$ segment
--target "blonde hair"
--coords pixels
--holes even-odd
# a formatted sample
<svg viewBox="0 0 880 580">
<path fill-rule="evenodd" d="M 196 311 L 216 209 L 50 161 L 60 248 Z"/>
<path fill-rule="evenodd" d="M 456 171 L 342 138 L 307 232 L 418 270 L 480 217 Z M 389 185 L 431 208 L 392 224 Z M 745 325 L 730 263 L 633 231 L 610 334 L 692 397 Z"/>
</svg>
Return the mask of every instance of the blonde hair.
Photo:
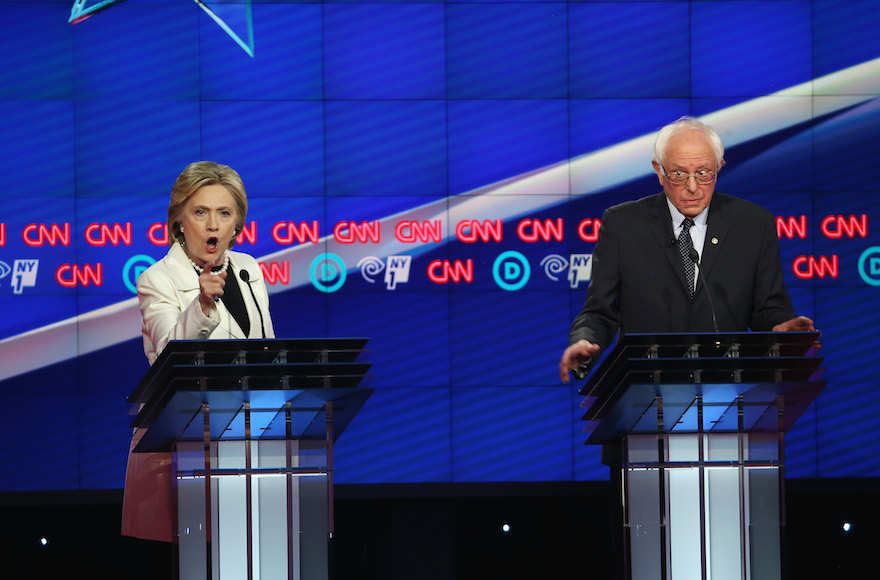
<svg viewBox="0 0 880 580">
<path fill-rule="evenodd" d="M 247 213 L 247 199 L 243 182 L 239 174 L 231 167 L 210 161 L 200 161 L 189 164 L 177 178 L 171 190 L 171 197 L 168 210 L 168 220 L 167 224 L 169 245 L 176 243 L 184 244 L 184 235 L 180 228 L 180 218 L 187 202 L 201 187 L 211 185 L 222 185 L 227 189 L 234 199 L 236 210 L 235 234 L 242 231 Z M 230 249 L 235 245 L 235 235 L 228 244 Z"/>
</svg>

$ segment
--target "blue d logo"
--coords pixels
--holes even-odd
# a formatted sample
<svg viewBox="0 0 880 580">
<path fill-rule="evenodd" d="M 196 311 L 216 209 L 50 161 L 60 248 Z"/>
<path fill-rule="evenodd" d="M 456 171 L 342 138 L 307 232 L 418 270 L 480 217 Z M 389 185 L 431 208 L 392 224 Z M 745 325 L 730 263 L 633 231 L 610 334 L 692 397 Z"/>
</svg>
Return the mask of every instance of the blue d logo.
<svg viewBox="0 0 880 580">
<path fill-rule="evenodd" d="M 521 289 L 528 281 L 530 277 L 530 265 L 527 259 L 520 253 L 516 251 L 506 251 L 498 256 L 493 265 L 493 276 L 494 280 L 499 287 L 508 291 L 515 291 Z"/>
<path fill-rule="evenodd" d="M 322 292 L 331 293 L 336 291 L 344 285 L 347 275 L 346 268 L 342 259 L 337 255 L 330 253 L 325 253 L 316 257 L 312 262 L 310 268 L 310 279 L 314 287 Z"/>
</svg>

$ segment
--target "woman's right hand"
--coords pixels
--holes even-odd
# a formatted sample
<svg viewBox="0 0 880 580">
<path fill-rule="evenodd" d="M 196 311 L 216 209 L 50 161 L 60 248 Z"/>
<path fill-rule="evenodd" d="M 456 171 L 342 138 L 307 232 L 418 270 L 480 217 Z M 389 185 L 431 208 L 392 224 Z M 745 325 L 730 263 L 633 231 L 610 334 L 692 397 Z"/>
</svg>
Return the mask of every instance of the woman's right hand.
<svg viewBox="0 0 880 580">
<path fill-rule="evenodd" d="M 227 272 L 213 273 L 210 270 L 220 264 L 217 259 L 206 264 L 203 271 L 199 277 L 200 294 L 199 298 L 201 308 L 205 316 L 210 316 L 211 311 L 214 307 L 215 302 L 219 301 L 223 295 L 227 276 Z"/>
</svg>

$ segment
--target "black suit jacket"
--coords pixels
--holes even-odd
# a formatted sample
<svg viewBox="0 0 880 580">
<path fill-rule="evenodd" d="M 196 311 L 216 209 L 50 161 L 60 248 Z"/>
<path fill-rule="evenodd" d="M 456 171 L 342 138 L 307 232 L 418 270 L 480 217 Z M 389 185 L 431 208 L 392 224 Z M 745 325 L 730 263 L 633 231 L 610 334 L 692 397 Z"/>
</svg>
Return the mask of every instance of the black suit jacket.
<svg viewBox="0 0 880 580">
<path fill-rule="evenodd" d="M 693 302 L 689 297 L 678 247 L 674 240 L 671 217 L 665 195 L 659 194 L 617 205 L 605 211 L 592 260 L 592 274 L 584 307 L 571 326 L 570 344 L 583 338 L 607 348 L 618 330 L 627 333 L 658 332 L 710 332 L 714 330 L 706 288 L 698 281 Z M 706 239 L 701 255 L 702 268 L 715 308 L 720 332 L 753 330 L 767 331 L 777 324 L 796 317 L 784 282 L 774 215 L 756 204 L 716 192 L 709 206 Z"/>
</svg>

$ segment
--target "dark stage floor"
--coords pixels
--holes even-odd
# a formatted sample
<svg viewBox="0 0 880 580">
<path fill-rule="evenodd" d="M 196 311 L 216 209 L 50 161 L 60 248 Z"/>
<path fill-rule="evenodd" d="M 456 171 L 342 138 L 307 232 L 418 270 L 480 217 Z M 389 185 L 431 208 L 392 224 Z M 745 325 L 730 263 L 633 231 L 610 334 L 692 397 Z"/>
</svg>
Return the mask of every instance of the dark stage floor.
<svg viewBox="0 0 880 580">
<path fill-rule="evenodd" d="M 332 580 L 466 580 L 574 578 L 607 580 L 613 578 L 615 562 L 609 538 L 609 486 L 604 483 L 562 484 L 523 484 L 380 486 L 339 486 L 335 495 L 335 535 L 331 550 Z M 167 545 L 122 537 L 118 534 L 121 505 L 121 491 L 106 492 L 51 492 L 28 494 L 0 493 L 0 519 L 3 531 L 0 553 L 0 577 L 15 579 L 172 579 L 172 553 Z M 880 548 L 880 482 L 876 479 L 831 479 L 827 480 L 789 480 L 786 485 L 787 521 L 784 536 L 784 580 L 851 580 L 877 577 L 877 555 Z M 850 532 L 843 532 L 844 521 L 852 523 Z M 510 532 L 501 531 L 504 524 L 510 525 Z"/>
</svg>

